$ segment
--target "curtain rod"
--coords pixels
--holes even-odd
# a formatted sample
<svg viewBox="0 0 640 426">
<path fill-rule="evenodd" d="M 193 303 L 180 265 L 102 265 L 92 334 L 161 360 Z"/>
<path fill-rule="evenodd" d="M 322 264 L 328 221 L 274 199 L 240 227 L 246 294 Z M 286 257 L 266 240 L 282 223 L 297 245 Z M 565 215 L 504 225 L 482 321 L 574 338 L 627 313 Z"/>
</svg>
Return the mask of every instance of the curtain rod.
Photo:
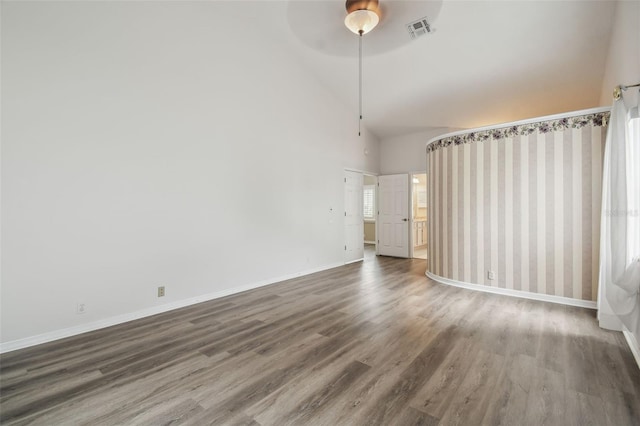
<svg viewBox="0 0 640 426">
<path fill-rule="evenodd" d="M 622 95 L 622 91 L 626 91 L 628 88 L 639 87 L 640 87 L 640 83 L 635 83 L 637 84 L 629 85 L 619 85 L 615 87 L 613 93 L 613 97 L 616 101 L 620 99 Z"/>
</svg>

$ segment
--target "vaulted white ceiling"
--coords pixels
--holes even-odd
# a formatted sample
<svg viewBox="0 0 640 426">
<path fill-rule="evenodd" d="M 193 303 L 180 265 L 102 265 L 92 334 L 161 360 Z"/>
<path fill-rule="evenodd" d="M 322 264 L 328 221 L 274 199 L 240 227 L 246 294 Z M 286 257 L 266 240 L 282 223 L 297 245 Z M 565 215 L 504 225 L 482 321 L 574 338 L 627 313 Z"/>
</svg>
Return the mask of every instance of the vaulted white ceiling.
<svg viewBox="0 0 640 426">
<path fill-rule="evenodd" d="M 615 5 L 614 1 L 414 1 L 380 0 L 382 16 L 380 25 L 364 37 L 364 125 L 381 138 L 427 130 L 438 127 L 468 128 L 598 106 Z M 329 90 L 354 112 L 354 129 L 357 125 L 358 99 L 358 37 L 344 27 L 344 2 L 340 0 L 312 1 L 295 0 L 287 2 L 261 2 L 255 11 L 266 36 L 275 37 Z M 431 34 L 411 41 L 405 25 L 409 22 L 427 15 L 435 31 Z"/>
</svg>

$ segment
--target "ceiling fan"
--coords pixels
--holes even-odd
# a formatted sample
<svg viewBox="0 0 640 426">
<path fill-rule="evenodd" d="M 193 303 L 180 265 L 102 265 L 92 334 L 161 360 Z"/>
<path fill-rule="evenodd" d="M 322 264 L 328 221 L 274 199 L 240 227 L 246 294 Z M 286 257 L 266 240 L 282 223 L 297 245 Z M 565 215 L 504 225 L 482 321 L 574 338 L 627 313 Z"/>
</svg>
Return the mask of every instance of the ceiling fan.
<svg viewBox="0 0 640 426">
<path fill-rule="evenodd" d="M 352 10 L 369 10 L 364 5 L 376 4 L 375 10 L 379 21 L 374 31 L 367 34 L 366 55 L 371 56 L 383 54 L 400 48 L 411 43 L 413 39 L 408 29 L 408 25 L 425 19 L 431 30 L 441 11 L 443 0 L 348 0 L 290 0 L 287 7 L 287 22 L 294 36 L 305 45 L 314 50 L 331 56 L 354 57 L 357 52 L 353 49 L 354 35 L 344 24 Z"/>
<path fill-rule="evenodd" d="M 442 5 L 442 0 L 432 1 L 401 1 L 387 0 L 380 4 L 379 0 L 346 0 L 342 11 L 337 1 L 293 1 L 289 3 L 288 14 L 289 25 L 296 36 L 309 47 L 326 54 L 338 56 L 351 56 L 355 53 L 351 43 L 353 33 L 358 35 L 359 83 L 359 124 L 358 135 L 361 136 L 362 112 L 362 37 L 379 25 L 379 29 L 367 36 L 369 54 L 380 54 L 399 48 L 417 37 L 433 32 L 430 23 L 436 18 Z M 311 21 L 315 25 L 308 25 Z"/>
</svg>

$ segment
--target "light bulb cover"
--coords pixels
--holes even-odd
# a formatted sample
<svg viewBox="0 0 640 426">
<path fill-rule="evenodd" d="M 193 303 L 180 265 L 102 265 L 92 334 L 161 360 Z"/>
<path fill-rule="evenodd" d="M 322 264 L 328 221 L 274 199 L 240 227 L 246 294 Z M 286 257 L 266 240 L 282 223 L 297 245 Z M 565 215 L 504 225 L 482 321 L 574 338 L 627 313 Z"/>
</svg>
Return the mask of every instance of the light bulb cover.
<svg viewBox="0 0 640 426">
<path fill-rule="evenodd" d="M 349 13 L 345 18 L 345 26 L 351 31 L 356 34 L 366 34 L 376 27 L 379 22 L 379 16 L 375 11 L 363 9 L 359 9 Z"/>
</svg>

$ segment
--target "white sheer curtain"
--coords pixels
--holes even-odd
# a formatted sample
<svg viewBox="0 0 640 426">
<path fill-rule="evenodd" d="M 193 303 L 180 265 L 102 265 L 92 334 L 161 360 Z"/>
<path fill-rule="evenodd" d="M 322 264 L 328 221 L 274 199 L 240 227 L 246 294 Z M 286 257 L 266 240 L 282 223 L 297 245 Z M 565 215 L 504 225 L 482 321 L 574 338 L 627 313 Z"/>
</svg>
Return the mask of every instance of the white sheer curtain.
<svg viewBox="0 0 640 426">
<path fill-rule="evenodd" d="M 640 123 L 637 106 L 627 110 L 623 98 L 614 101 L 608 130 L 604 157 L 600 263 L 600 297 L 605 297 L 611 309 L 629 331 L 637 335 L 640 331 L 640 150 Z"/>
</svg>

